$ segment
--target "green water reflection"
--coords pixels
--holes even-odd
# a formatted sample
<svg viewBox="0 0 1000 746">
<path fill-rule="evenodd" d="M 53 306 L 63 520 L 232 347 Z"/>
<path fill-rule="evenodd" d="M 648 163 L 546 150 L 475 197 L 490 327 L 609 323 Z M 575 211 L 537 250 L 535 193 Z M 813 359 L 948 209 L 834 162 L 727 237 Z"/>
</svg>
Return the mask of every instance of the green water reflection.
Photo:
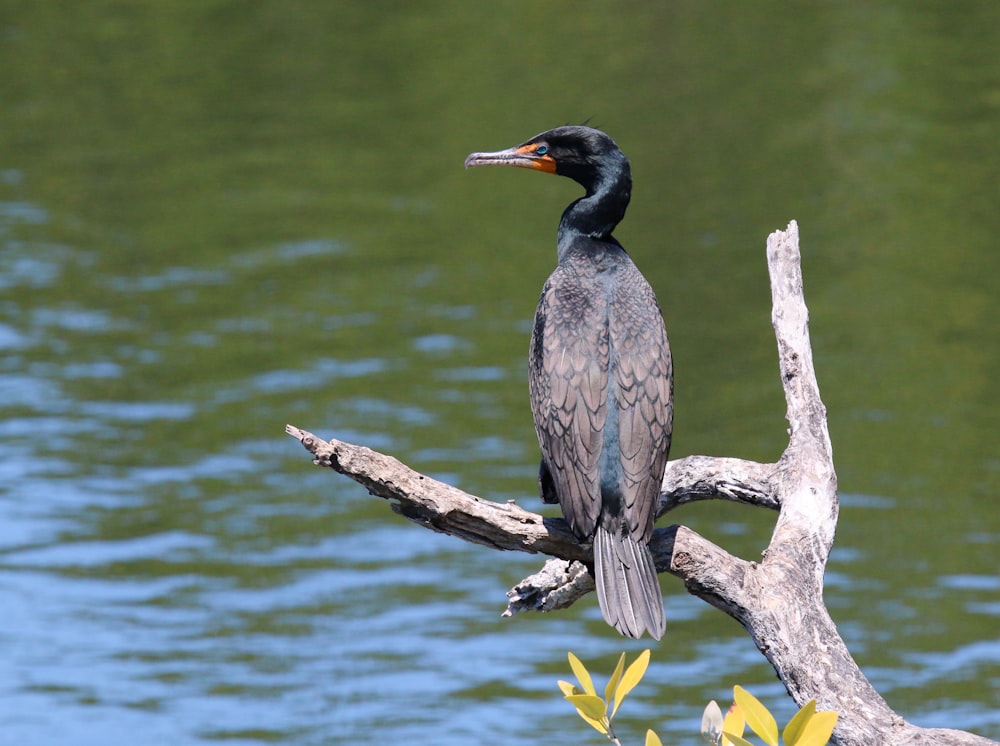
<svg viewBox="0 0 1000 746">
<path fill-rule="evenodd" d="M 674 456 L 702 453 L 774 460 L 786 442 L 763 251 L 766 234 L 798 219 L 818 375 L 829 414 L 844 504 L 828 587 L 829 606 L 862 665 L 895 708 L 920 723 L 964 727 L 998 738 L 1000 582 L 996 574 L 1000 337 L 998 188 L 1000 181 L 1000 6 L 990 2 L 832 3 L 314 3 L 304 2 L 0 3 L 0 469 L 0 587 L 11 608 L 0 641 L 9 654 L 0 685 L 5 732 L 22 743 L 115 742 L 140 727 L 150 742 L 357 742 L 376 726 L 386 738 L 464 744 L 538 712 L 538 743 L 577 725 L 555 695 L 567 648 L 608 667 L 626 643 L 609 635 L 591 605 L 554 617 L 497 621 L 504 590 L 538 565 L 537 558 L 499 556 L 409 527 L 354 485 L 318 472 L 281 430 L 287 422 L 377 447 L 475 493 L 539 507 L 533 498 L 536 451 L 527 405 L 525 363 L 530 316 L 554 257 L 555 224 L 576 185 L 527 173 L 463 172 L 467 152 L 508 146 L 552 125 L 591 118 L 616 138 L 633 161 L 634 201 L 618 235 L 660 295 L 678 368 Z M 671 644 L 658 648 L 647 700 L 634 703 L 635 739 L 649 723 L 665 733 L 694 734 L 703 702 L 738 682 L 779 703 L 783 692 L 740 629 L 665 580 Z M 774 517 L 714 504 L 682 510 L 677 518 L 749 558 L 766 543 Z"/>
</svg>

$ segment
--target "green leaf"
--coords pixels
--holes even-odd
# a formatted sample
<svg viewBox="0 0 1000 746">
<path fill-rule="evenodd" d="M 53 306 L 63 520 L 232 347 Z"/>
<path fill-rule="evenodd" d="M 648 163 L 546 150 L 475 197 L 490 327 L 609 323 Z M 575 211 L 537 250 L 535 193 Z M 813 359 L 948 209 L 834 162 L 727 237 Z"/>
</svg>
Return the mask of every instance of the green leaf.
<svg viewBox="0 0 1000 746">
<path fill-rule="evenodd" d="M 749 692 L 737 685 L 734 689 L 734 697 L 745 717 L 747 723 L 754 732 L 758 736 L 769 746 L 778 746 L 778 734 L 777 723 L 767 708 Z"/>
<path fill-rule="evenodd" d="M 629 692 L 640 682 L 645 673 L 649 663 L 650 657 L 650 650 L 646 648 L 637 658 L 625 671 L 615 691 L 614 700 L 614 706 L 611 715 L 611 719 L 615 715 L 621 703 Z"/>
<path fill-rule="evenodd" d="M 583 663 L 570 651 L 568 657 L 569 662 L 574 674 L 580 683 L 584 691 L 588 694 L 596 696 L 596 692 L 590 675 Z"/>
<path fill-rule="evenodd" d="M 706 741 L 714 746 L 718 745 L 723 728 L 723 716 L 720 708 L 716 701 L 712 700 L 706 707 L 703 713 L 701 724 L 701 732 Z"/>
<path fill-rule="evenodd" d="M 733 746 L 753 746 L 755 745 L 740 736 L 728 732 L 724 732 L 723 736 L 731 742 Z"/>
<path fill-rule="evenodd" d="M 605 698 L 607 702 L 611 702 L 613 698 L 615 690 L 621 678 L 624 669 L 625 653 L 622 652 L 615 669 L 607 684 L 605 691 Z"/>
<path fill-rule="evenodd" d="M 564 696 L 580 693 L 579 688 L 569 682 L 562 680 L 558 680 L 557 683 Z"/>
<path fill-rule="evenodd" d="M 796 713 L 788 723 L 785 728 L 782 735 L 786 746 L 796 746 L 801 735 L 805 727 L 816 711 L 816 703 L 815 699 L 811 699 Z"/>
<path fill-rule="evenodd" d="M 815 713 L 806 725 L 795 746 L 824 746 L 828 743 L 838 719 L 838 713 L 830 711 L 823 711 Z"/>
<path fill-rule="evenodd" d="M 646 732 L 645 746 L 662 746 L 662 742 L 655 732 L 650 729 Z"/>
</svg>

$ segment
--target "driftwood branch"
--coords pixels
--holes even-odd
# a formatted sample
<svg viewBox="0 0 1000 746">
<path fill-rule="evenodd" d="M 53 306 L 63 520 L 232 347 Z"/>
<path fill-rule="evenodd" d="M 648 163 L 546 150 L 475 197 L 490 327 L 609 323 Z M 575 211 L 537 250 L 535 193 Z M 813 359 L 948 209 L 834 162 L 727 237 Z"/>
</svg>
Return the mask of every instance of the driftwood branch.
<svg viewBox="0 0 1000 746">
<path fill-rule="evenodd" d="M 837 711 L 840 716 L 832 742 L 845 746 L 932 744 L 988 744 L 994 742 L 962 731 L 918 728 L 896 715 L 863 675 L 844 644 L 823 602 L 823 577 L 838 518 L 837 484 L 825 411 L 814 371 L 803 290 L 797 226 L 793 221 L 786 231 L 773 232 L 766 244 L 772 294 L 772 318 L 779 354 L 779 368 L 787 405 L 789 445 L 777 463 L 763 464 L 736 459 L 693 456 L 668 463 L 657 515 L 683 504 L 708 499 L 724 499 L 779 511 L 772 538 L 760 563 L 739 559 L 682 525 L 657 529 L 650 545 L 659 570 L 680 577 L 688 591 L 735 618 L 746 629 L 799 706 L 815 697 L 819 709 Z M 492 548 L 547 554 L 555 559 L 510 591 L 506 616 L 525 610 L 549 610 L 566 607 L 594 588 L 586 566 L 592 562 L 591 547 L 579 544 L 562 519 L 542 517 L 512 503 L 500 504 L 482 499 L 414 471 L 390 456 L 337 440 L 326 441 L 290 425 L 285 429 L 313 454 L 315 462 L 356 480 L 374 495 L 391 500 L 393 510 L 423 526 Z"/>
</svg>

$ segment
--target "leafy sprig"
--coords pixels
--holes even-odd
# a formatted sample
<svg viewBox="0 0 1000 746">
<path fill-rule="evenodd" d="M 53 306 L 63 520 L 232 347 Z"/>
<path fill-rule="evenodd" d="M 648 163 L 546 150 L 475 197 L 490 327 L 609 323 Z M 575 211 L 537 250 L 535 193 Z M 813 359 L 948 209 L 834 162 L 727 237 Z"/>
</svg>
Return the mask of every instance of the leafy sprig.
<svg viewBox="0 0 1000 746">
<path fill-rule="evenodd" d="M 617 664 L 603 691 L 603 696 L 599 695 L 587 667 L 570 651 L 568 659 L 578 685 L 559 679 L 558 684 L 566 700 L 570 702 L 585 721 L 617 746 L 622 746 L 613 730 L 613 721 L 623 700 L 643 678 L 650 660 L 650 652 L 647 648 L 627 668 L 625 653 L 621 654 Z M 733 704 L 724 716 L 715 700 L 709 703 L 703 714 L 701 729 L 703 737 L 712 746 L 756 746 L 743 736 L 747 727 L 768 746 L 780 746 L 777 722 L 768 709 L 743 687 L 735 686 Z M 791 719 L 780 734 L 784 746 L 826 746 L 838 719 L 837 712 L 816 711 L 816 700 L 810 700 Z M 651 730 L 647 730 L 644 746 L 663 746 L 660 738 Z"/>
</svg>

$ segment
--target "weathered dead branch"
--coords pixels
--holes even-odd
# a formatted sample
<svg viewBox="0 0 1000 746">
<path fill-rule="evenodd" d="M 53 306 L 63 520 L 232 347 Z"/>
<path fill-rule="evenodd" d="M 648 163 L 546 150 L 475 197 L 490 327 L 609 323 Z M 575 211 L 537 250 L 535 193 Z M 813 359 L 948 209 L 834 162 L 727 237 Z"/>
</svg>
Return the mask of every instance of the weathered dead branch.
<svg viewBox="0 0 1000 746">
<path fill-rule="evenodd" d="M 762 464 L 730 458 L 690 457 L 668 463 L 658 515 L 682 504 L 708 499 L 722 499 L 779 510 L 771 540 L 760 563 L 740 559 L 681 525 L 657 529 L 650 545 L 659 569 L 679 577 L 689 592 L 732 616 L 743 625 L 799 705 L 815 697 L 819 708 L 840 713 L 833 743 L 845 746 L 940 744 L 987 744 L 995 742 L 962 731 L 918 728 L 896 715 L 863 675 L 844 644 L 823 602 L 823 575 L 834 537 L 838 515 L 837 484 L 826 417 L 814 370 L 803 290 L 797 226 L 793 220 L 787 230 L 774 232 L 767 240 L 767 259 L 772 291 L 772 318 L 779 354 L 779 369 L 787 406 L 789 445 L 776 464 Z M 564 608 L 594 588 L 586 566 L 592 559 L 590 547 L 578 544 L 562 519 L 541 517 L 512 503 L 500 504 L 484 500 L 415 472 L 390 456 L 337 440 L 326 441 L 290 425 L 285 429 L 314 455 L 314 463 L 332 468 L 365 486 L 372 494 L 392 501 L 393 510 L 426 527 L 493 548 L 542 553 L 557 558 L 509 592 L 508 616 L 520 611 Z"/>
</svg>

